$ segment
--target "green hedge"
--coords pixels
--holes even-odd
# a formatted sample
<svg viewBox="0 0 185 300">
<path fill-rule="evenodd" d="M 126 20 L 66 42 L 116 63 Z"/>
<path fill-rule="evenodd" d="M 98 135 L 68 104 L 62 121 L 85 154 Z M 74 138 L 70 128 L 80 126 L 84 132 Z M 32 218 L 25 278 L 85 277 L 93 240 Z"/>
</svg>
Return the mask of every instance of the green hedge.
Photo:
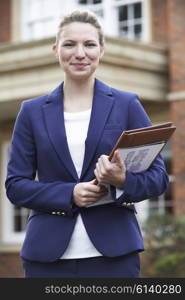
<svg viewBox="0 0 185 300">
<path fill-rule="evenodd" d="M 165 214 L 155 214 L 149 217 L 142 229 L 143 230 L 145 246 L 146 251 L 141 254 L 141 277 L 185 277 L 185 216 L 177 216 Z"/>
</svg>

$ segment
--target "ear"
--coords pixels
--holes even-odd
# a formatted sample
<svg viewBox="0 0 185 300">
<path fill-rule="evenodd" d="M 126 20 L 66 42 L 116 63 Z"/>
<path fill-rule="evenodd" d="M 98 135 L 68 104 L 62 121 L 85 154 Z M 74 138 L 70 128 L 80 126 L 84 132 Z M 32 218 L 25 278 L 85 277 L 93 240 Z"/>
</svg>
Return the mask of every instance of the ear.
<svg viewBox="0 0 185 300">
<path fill-rule="evenodd" d="M 58 58 L 57 47 L 56 43 L 52 45 L 52 52 L 54 52 L 54 53 Z"/>
</svg>

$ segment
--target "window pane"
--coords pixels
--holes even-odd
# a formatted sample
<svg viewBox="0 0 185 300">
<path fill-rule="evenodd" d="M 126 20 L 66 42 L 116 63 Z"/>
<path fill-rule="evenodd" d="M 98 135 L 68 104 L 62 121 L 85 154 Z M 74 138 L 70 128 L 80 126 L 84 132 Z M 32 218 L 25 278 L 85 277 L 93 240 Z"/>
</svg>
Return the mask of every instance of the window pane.
<svg viewBox="0 0 185 300">
<path fill-rule="evenodd" d="M 16 206 L 14 206 L 14 232 L 24 232 L 25 230 L 25 226 L 26 228 L 27 221 L 29 210 L 25 208 Z"/>
<path fill-rule="evenodd" d="M 87 4 L 87 0 L 79 0 L 79 4 Z"/>
<path fill-rule="evenodd" d="M 94 0 L 93 3 L 96 4 L 101 3 L 103 1 L 101 0 Z"/>
<path fill-rule="evenodd" d="M 128 19 L 128 7 L 126 6 L 122 6 L 120 7 L 119 8 L 119 21 L 124 21 Z"/>
<path fill-rule="evenodd" d="M 141 10 L 141 3 L 135 3 L 134 6 L 134 18 L 141 18 L 142 11 Z"/>
<path fill-rule="evenodd" d="M 128 37 L 129 31 L 129 30 L 128 26 L 120 26 L 119 31 L 120 35 L 126 37 Z"/>
<path fill-rule="evenodd" d="M 125 26 L 120 29 L 126 34 L 128 33 L 128 26 Z"/>
<path fill-rule="evenodd" d="M 141 38 L 141 31 L 142 27 L 141 24 L 138 24 L 134 26 L 134 31 L 135 37 L 140 38 Z"/>
</svg>

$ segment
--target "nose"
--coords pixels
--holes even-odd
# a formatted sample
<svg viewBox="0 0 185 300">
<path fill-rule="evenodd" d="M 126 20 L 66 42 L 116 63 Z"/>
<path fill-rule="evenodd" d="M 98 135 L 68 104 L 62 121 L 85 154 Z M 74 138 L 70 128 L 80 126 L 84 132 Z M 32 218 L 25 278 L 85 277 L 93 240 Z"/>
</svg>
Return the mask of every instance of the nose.
<svg viewBox="0 0 185 300">
<path fill-rule="evenodd" d="M 83 59 L 85 57 L 85 53 L 83 45 L 78 45 L 76 46 L 76 50 L 75 54 L 76 58 L 81 59 Z"/>
</svg>

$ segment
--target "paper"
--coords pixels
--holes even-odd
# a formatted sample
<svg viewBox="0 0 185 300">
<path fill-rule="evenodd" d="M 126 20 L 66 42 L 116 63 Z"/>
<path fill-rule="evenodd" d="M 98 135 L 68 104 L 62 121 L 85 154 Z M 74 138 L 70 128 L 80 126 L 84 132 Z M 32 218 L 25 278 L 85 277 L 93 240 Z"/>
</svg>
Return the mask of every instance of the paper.
<svg viewBox="0 0 185 300">
<path fill-rule="evenodd" d="M 162 143 L 152 144 L 133 147 L 127 148 L 118 148 L 123 159 L 127 170 L 132 171 L 130 172 L 136 173 L 141 172 L 148 169 L 155 158 L 162 149 L 164 147 L 165 143 L 163 141 Z M 98 201 L 93 204 L 86 206 L 88 207 L 106 204 L 110 203 L 115 201 L 112 198 L 110 189 L 110 185 L 106 184 L 106 186 L 108 190 L 109 191 L 107 195 L 103 197 Z"/>
<path fill-rule="evenodd" d="M 126 169 L 134 173 L 143 172 L 141 171 L 147 170 L 155 158 L 162 149 L 164 147 L 165 143 L 159 143 L 155 144 L 152 144 L 139 146 L 127 148 L 118 148 L 121 155 L 125 163 Z"/>
</svg>

